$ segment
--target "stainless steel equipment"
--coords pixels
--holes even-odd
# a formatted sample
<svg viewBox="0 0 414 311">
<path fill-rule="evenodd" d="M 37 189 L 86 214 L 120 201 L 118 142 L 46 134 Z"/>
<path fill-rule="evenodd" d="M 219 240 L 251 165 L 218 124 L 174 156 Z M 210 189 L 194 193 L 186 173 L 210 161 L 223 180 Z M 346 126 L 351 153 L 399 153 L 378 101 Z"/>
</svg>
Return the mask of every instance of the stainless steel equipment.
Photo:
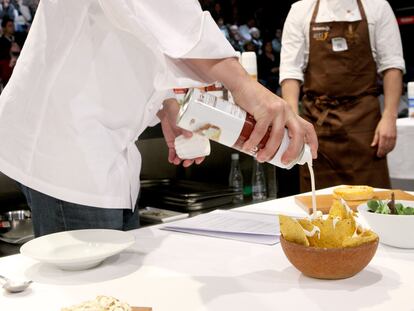
<svg viewBox="0 0 414 311">
<path fill-rule="evenodd" d="M 194 211 L 232 204 L 232 199 L 237 192 L 226 186 L 185 180 L 163 179 L 157 180 L 141 180 L 140 206 L 150 206 L 186 212 L 190 211 Z"/>
<path fill-rule="evenodd" d="M 0 236 L 0 240 L 8 243 L 17 244 L 22 244 L 33 238 L 33 228 L 32 223 L 31 214 L 30 210 L 17 210 L 4 213 L 1 215 L 2 219 L 2 228 Z"/>
</svg>

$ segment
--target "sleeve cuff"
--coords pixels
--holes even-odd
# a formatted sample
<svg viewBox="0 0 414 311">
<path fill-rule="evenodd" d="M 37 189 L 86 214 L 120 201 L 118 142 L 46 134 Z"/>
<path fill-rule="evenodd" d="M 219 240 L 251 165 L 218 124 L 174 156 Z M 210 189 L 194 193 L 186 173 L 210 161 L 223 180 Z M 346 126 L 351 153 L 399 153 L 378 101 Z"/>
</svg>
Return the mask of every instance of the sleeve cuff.
<svg viewBox="0 0 414 311">
<path fill-rule="evenodd" d="M 220 30 L 211 16 L 209 12 L 203 12 L 202 23 L 198 39 L 194 44 L 190 50 L 186 53 L 180 56 L 180 58 L 193 58 L 216 59 L 220 59 L 230 57 L 236 57 L 237 53 L 236 52 Z"/>
<path fill-rule="evenodd" d="M 395 63 L 396 62 L 390 63 L 385 63 L 378 67 L 378 73 L 381 73 L 385 71 L 385 70 L 392 69 L 397 69 L 401 70 L 404 75 L 406 73 L 406 69 L 404 61 L 403 62 Z"/>
<path fill-rule="evenodd" d="M 299 80 L 303 85 L 304 79 L 304 74 L 302 73 L 289 73 L 285 74 L 281 73 L 279 80 L 279 84 L 280 84 L 285 80 L 291 79 L 294 80 Z"/>
<path fill-rule="evenodd" d="M 208 11 L 204 11 L 201 16 L 199 29 L 187 37 L 180 37 L 179 42 L 172 43 L 166 46 L 164 44 L 163 53 L 169 57 L 174 59 L 183 58 L 194 58 L 215 59 L 219 59 L 234 56 L 236 56 L 236 52 L 220 30 Z"/>
<path fill-rule="evenodd" d="M 184 59 L 221 59 L 231 57 L 237 57 L 237 53 L 219 29 L 208 12 L 203 12 L 202 24 L 198 38 L 193 43 L 191 49 L 182 54 L 177 50 L 164 51 L 164 58 L 166 69 L 166 73 L 155 80 L 155 87 L 158 89 L 170 89 L 177 88 L 200 87 L 215 82 L 209 81 L 199 75 L 186 65 Z"/>
</svg>

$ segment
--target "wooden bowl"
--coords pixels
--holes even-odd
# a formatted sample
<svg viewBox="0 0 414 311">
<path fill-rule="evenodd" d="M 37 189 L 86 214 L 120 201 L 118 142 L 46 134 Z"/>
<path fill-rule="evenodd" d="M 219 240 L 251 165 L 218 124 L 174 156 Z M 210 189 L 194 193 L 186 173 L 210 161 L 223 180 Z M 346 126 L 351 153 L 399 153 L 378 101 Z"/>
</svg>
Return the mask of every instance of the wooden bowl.
<svg viewBox="0 0 414 311">
<path fill-rule="evenodd" d="M 292 242 L 286 241 L 281 235 L 280 240 L 282 248 L 289 261 L 300 271 L 305 275 L 313 278 L 324 279 L 345 279 L 353 276 L 366 267 L 375 254 L 378 246 L 378 239 L 374 241 L 355 247 L 341 248 L 319 248 L 300 245 Z"/>
</svg>

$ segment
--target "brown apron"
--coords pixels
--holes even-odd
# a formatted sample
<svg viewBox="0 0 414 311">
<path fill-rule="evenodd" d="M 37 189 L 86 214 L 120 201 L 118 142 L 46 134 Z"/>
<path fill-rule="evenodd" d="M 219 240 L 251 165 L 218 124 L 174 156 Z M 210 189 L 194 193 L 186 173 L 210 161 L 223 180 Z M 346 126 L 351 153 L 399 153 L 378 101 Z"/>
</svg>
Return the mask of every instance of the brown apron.
<svg viewBox="0 0 414 311">
<path fill-rule="evenodd" d="M 380 107 L 377 97 L 377 86 L 376 65 L 371 51 L 367 19 L 360 0 L 358 0 L 358 5 L 362 19 L 354 22 L 331 22 L 319 23 L 315 22 L 319 7 L 319 0 L 314 10 L 310 26 L 310 35 L 309 60 L 305 75 L 303 106 L 303 117 L 314 124 L 319 140 L 318 158 L 314 162 L 316 188 L 321 188 L 344 184 L 352 185 L 362 184 L 385 188 L 390 188 L 390 182 L 386 158 L 380 158 L 376 157 L 377 147 L 370 146 L 373 139 L 376 127 L 381 117 Z M 301 191 L 310 191 L 310 178 L 307 166 L 301 166 Z"/>
</svg>

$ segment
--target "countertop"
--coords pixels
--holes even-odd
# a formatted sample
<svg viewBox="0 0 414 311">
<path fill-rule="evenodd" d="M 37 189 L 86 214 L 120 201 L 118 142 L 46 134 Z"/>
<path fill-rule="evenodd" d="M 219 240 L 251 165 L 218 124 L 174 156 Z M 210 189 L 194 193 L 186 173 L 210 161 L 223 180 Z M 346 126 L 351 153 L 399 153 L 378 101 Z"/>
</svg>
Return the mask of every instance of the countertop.
<svg viewBox="0 0 414 311">
<path fill-rule="evenodd" d="M 414 303 L 411 298 L 414 285 L 414 250 L 404 250 L 381 245 L 371 263 L 360 273 L 350 279 L 330 281 L 313 279 L 304 276 L 289 263 L 279 244 L 271 246 L 165 231 L 157 225 L 132 231 L 136 238 L 136 243 L 130 249 L 108 259 L 94 269 L 74 272 L 64 271 L 19 255 L 8 256 L 0 259 L 0 271 L 8 276 L 29 278 L 34 281 L 30 289 L 20 294 L 0 294 L 0 310 L 56 310 L 86 300 L 92 299 L 97 295 L 111 295 L 136 306 L 151 306 L 154 311 L 249 310 L 307 310 L 367 310 L 414 310 Z M 240 209 L 246 212 L 258 212 L 273 215 L 289 209 L 290 213 L 304 214 L 291 197 L 246 206 Z M 331 190 L 318 191 L 323 194 Z"/>
<path fill-rule="evenodd" d="M 6 256 L 18 254 L 21 246 L 21 244 L 12 244 L 0 241 L 0 258 Z M 252 201 L 247 199 L 246 201 L 238 204 L 232 204 L 224 206 L 218 206 L 213 208 L 203 209 L 196 211 L 188 212 L 190 217 L 193 217 L 203 213 L 207 213 L 217 209 L 229 209 L 247 205 Z M 30 209 L 25 205 L 21 204 L 17 206 L 13 206 L 13 208 L 9 208 L 9 210 Z M 155 224 L 153 223 L 146 222 L 141 220 L 140 228 L 144 228 Z"/>
</svg>

